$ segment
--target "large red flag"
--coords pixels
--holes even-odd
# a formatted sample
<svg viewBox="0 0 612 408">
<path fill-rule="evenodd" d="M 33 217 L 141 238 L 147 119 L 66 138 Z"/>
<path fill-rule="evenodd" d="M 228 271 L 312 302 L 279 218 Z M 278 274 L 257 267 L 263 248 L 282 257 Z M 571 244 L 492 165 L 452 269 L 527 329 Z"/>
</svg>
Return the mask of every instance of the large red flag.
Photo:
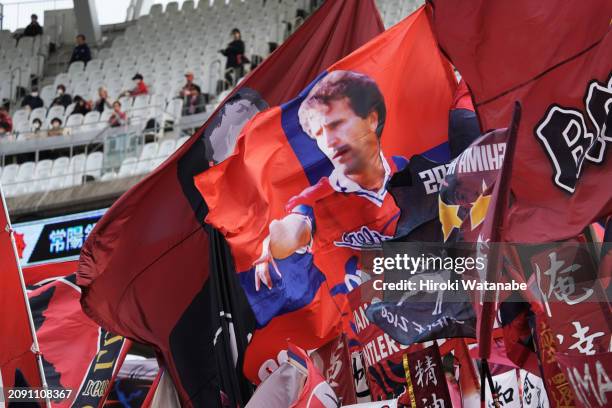
<svg viewBox="0 0 612 408">
<path fill-rule="evenodd" d="M 43 383 L 39 366 L 35 352 L 38 348 L 33 330 L 32 318 L 26 298 L 23 278 L 17 260 L 17 254 L 10 222 L 3 194 L 0 187 L 0 309 L 2 316 L 0 320 L 0 383 L 4 388 L 16 386 L 40 387 Z"/>
<path fill-rule="evenodd" d="M 210 160 L 219 161 L 233 149 L 233 140 L 243 124 L 258 111 L 285 101 L 292 97 L 328 66 L 351 52 L 384 30 L 373 0 L 343 0 L 326 2 L 278 49 L 250 74 L 191 139 L 156 171 L 118 200 L 98 223 L 83 248 L 79 268 L 79 284 L 83 286 L 82 304 L 87 314 L 106 329 L 141 342 L 154 345 L 163 357 L 184 404 L 207 406 L 218 399 L 221 387 L 232 398 L 240 399 L 239 387 L 248 394 L 249 383 L 231 384 L 231 370 L 221 370 L 223 358 L 211 352 L 222 346 L 225 360 L 240 365 L 242 360 L 232 352 L 235 346 L 239 353 L 246 345 L 249 326 L 248 311 L 243 310 L 241 300 L 244 296 L 234 283 L 235 274 L 221 275 L 221 270 L 232 269 L 231 260 L 212 231 L 201 225 L 208 209 L 193 183 L 193 176 L 205 170 Z M 218 263 L 215 274 L 209 274 L 210 263 Z M 209 252 L 210 244 L 220 246 L 212 256 Z"/>
<path fill-rule="evenodd" d="M 484 131 L 504 127 L 510 122 L 514 102 L 519 100 L 523 109 L 516 150 L 516 159 L 511 186 L 515 199 L 508 213 L 508 227 L 503 233 L 508 242 L 541 242 L 572 238 L 593 221 L 612 212 L 612 190 L 604 183 L 612 178 L 612 161 L 606 145 L 612 141 L 610 130 L 610 101 L 612 97 L 612 36 L 610 29 L 612 2 L 605 0 L 586 1 L 576 0 L 551 0 L 541 1 L 519 0 L 510 2 L 473 0 L 459 2 L 451 0 L 431 0 L 434 6 L 434 25 L 440 46 L 459 70 L 472 92 L 475 107 Z"/>
<path fill-rule="evenodd" d="M 386 181 L 414 155 L 428 153 L 432 158 L 447 159 L 448 114 L 456 84 L 449 65 L 439 51 L 433 35 L 427 8 L 423 7 L 403 21 L 331 67 L 291 101 L 261 113 L 244 126 L 233 155 L 225 161 L 196 177 L 196 184 L 210 208 L 206 221 L 222 232 L 230 245 L 240 280 L 257 319 L 258 329 L 253 336 L 246 355 L 245 372 L 252 381 L 259 381 L 280 364 L 287 338 L 304 349 L 320 347 L 340 334 L 349 314 L 345 295 L 360 282 L 361 267 L 360 260 L 361 248 L 378 244 L 394 235 L 399 212 L 394 200 L 386 190 Z"/>
</svg>

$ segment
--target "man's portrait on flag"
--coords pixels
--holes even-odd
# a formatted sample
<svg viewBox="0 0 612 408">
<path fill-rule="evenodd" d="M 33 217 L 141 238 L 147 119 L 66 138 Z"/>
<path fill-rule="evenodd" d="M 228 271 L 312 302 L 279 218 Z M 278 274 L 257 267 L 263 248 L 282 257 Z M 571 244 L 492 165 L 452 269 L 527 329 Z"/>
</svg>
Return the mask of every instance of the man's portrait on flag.
<svg viewBox="0 0 612 408">
<path fill-rule="evenodd" d="M 287 215 L 270 223 L 269 234 L 262 244 L 261 256 L 255 263 L 255 290 L 260 291 L 264 285 L 271 290 L 277 277 L 282 280 L 284 271 L 279 262 L 297 254 L 312 254 L 315 268 L 320 270 L 332 286 L 332 292 L 345 293 L 360 283 L 359 251 L 365 247 L 372 247 L 393 236 L 398 212 L 392 197 L 387 195 L 386 184 L 390 177 L 406 160 L 399 158 L 385 158 L 381 148 L 381 139 L 386 117 L 386 107 L 383 94 L 374 80 L 368 76 L 354 71 L 340 70 L 324 76 L 310 91 L 301 103 L 298 113 L 300 127 L 310 139 L 316 142 L 316 146 L 333 165 L 331 173 L 289 200 L 286 207 Z M 326 253 L 325 259 L 319 259 L 318 253 Z M 347 218 L 345 214 L 354 214 Z"/>
</svg>

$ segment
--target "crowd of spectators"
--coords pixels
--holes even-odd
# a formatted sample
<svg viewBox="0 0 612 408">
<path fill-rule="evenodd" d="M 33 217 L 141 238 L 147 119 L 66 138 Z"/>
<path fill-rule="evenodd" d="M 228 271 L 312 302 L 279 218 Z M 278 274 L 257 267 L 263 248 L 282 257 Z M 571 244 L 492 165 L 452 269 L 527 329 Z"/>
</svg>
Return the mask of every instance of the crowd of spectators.
<svg viewBox="0 0 612 408">
<path fill-rule="evenodd" d="M 111 99 L 106 88 L 102 85 L 98 90 L 97 100 L 87 100 L 81 95 L 70 96 L 64 84 L 57 84 L 56 94 L 49 107 L 62 106 L 67 110 L 72 106 L 71 114 L 80 114 L 84 116 L 91 111 L 96 111 L 101 114 L 108 109 L 113 110 L 108 120 L 108 126 L 116 127 L 128 124 L 128 115 L 123 109 L 120 101 Z M 231 32 L 231 40 L 224 49 L 218 51 L 226 57 L 226 72 L 224 89 L 231 87 L 244 75 L 244 67 L 249 61 L 245 54 L 245 45 L 238 28 L 234 28 Z M 193 71 L 189 71 L 185 73 L 186 82 L 176 97 L 183 100 L 182 116 L 191 115 L 205 112 L 208 95 L 203 93 L 200 86 L 194 82 L 195 77 Z M 55 117 L 49 122 L 50 128 L 43 132 L 43 121 L 38 118 L 33 119 L 30 126 L 31 134 L 39 136 L 44 135 L 51 136 L 68 134 L 69 130 L 63 127 L 62 118 Z M 86 64 L 92 59 L 91 51 L 84 35 L 79 33 L 75 38 L 76 44 L 72 52 L 69 64 L 80 61 Z M 119 97 L 135 97 L 149 94 L 149 88 L 141 73 L 137 73 L 131 78 L 135 86 L 120 93 Z M 6 108 L 0 106 L 0 140 L 14 140 L 12 120 Z M 20 106 L 31 111 L 44 106 L 44 100 L 40 97 L 37 87 L 33 86 L 29 94 L 24 97 Z M 43 29 L 38 22 L 38 17 L 33 13 L 30 24 L 24 29 L 22 36 L 33 36 L 42 35 Z"/>
</svg>

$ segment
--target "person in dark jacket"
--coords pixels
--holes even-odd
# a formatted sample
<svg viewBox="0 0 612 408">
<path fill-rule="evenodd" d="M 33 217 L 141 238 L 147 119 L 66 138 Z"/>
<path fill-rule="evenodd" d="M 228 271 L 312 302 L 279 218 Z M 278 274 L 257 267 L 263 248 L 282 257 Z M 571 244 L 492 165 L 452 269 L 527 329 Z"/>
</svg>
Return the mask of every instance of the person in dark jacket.
<svg viewBox="0 0 612 408">
<path fill-rule="evenodd" d="M 23 33 L 22 36 L 27 37 L 33 37 L 44 34 L 43 33 L 43 28 L 39 25 L 38 20 L 38 18 L 36 14 L 32 14 L 31 17 L 31 23 L 25 28 Z"/>
<path fill-rule="evenodd" d="M 44 102 L 43 101 L 38 94 L 38 91 L 34 88 L 33 88 L 30 94 L 25 97 L 22 102 L 21 107 L 28 107 L 32 110 L 44 106 Z"/>
<path fill-rule="evenodd" d="M 219 50 L 220 53 L 227 57 L 226 66 L 226 79 L 230 84 L 235 85 L 235 82 L 244 75 L 244 71 L 243 67 L 245 63 L 249 62 L 245 55 L 245 45 L 241 38 L 240 29 L 234 28 L 231 33 L 233 39 L 225 49 Z M 232 68 L 235 74 L 232 79 L 231 70 Z"/>
<path fill-rule="evenodd" d="M 71 114 L 80 114 L 85 115 L 91 111 L 91 104 L 80 96 L 76 95 L 73 100 L 75 104 L 75 106 Z"/>
<path fill-rule="evenodd" d="M 79 34 L 76 38 L 76 45 L 73 50 L 71 58 L 69 64 L 70 64 L 76 61 L 81 61 L 87 64 L 87 62 L 91 60 L 91 52 L 89 47 L 86 42 L 86 38 L 83 34 Z"/>
<path fill-rule="evenodd" d="M 72 102 L 72 97 L 68 94 L 66 94 L 66 89 L 64 85 L 60 83 L 57 87 L 57 95 L 53 100 L 50 106 L 61 105 L 65 107 L 63 108 L 67 108 Z"/>
</svg>

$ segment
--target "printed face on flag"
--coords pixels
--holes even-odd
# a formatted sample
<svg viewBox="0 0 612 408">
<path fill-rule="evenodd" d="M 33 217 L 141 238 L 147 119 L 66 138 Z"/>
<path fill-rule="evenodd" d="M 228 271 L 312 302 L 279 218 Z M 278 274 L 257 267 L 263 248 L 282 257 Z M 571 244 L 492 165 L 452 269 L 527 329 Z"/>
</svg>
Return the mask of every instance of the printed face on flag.
<svg viewBox="0 0 612 408">
<path fill-rule="evenodd" d="M 209 161 L 219 162 L 225 159 L 233 152 L 236 141 L 244 124 L 259 112 L 268 107 L 266 102 L 255 90 L 245 87 L 236 92 L 231 98 L 227 100 L 210 121 L 210 125 L 205 130 L 202 135 L 202 139 L 206 146 L 206 155 Z"/>
<path fill-rule="evenodd" d="M 306 133 L 317 142 L 317 146 L 327 157 L 337 169 L 347 176 L 360 176 L 375 166 L 379 160 L 380 148 L 379 139 L 384 123 L 385 104 L 381 93 L 375 82 L 365 75 L 349 71 L 335 71 L 328 75 L 315 86 L 301 106 L 299 112 L 300 124 Z"/>
</svg>

